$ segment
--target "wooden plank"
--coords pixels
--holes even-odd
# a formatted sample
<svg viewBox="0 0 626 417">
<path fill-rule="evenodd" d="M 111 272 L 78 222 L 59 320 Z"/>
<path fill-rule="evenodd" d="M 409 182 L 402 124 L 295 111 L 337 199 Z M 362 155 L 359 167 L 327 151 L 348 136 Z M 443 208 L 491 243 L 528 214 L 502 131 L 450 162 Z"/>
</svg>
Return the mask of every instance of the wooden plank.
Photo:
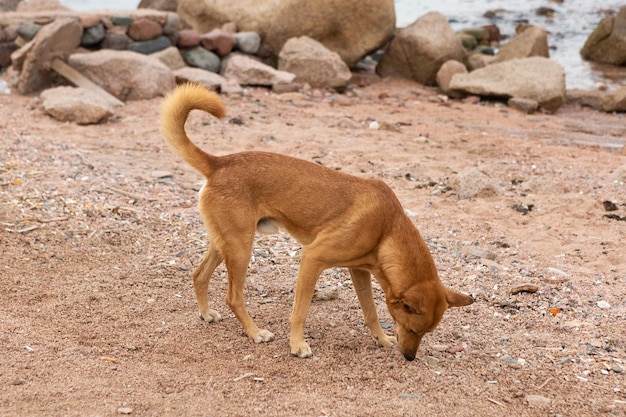
<svg viewBox="0 0 626 417">
<path fill-rule="evenodd" d="M 54 58 L 51 63 L 51 68 L 56 72 L 79 87 L 82 87 L 90 90 L 100 95 L 108 100 L 112 103 L 119 106 L 123 106 L 124 103 L 87 78 L 82 74 L 67 64 L 59 58 Z"/>
</svg>

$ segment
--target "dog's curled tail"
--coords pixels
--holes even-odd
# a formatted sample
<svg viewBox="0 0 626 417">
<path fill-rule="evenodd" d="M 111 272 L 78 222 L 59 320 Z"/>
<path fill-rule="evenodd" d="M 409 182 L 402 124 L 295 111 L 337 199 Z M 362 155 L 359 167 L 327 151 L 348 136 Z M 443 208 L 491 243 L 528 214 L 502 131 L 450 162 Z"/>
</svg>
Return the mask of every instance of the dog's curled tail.
<svg viewBox="0 0 626 417">
<path fill-rule="evenodd" d="M 225 108 L 218 94 L 201 85 L 192 83 L 186 83 L 177 87 L 163 99 L 161 111 L 161 130 L 164 137 L 178 155 L 194 168 L 208 178 L 213 170 L 212 165 L 215 157 L 203 151 L 191 142 L 185 131 L 185 123 L 191 110 L 203 110 L 218 118 L 223 118 L 226 112 Z"/>
</svg>

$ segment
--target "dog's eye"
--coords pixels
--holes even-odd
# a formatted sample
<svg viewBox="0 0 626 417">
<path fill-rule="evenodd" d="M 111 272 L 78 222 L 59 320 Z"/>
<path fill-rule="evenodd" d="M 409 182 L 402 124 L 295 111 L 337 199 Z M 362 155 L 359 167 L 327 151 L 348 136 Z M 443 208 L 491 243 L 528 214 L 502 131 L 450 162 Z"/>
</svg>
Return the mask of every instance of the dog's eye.
<svg viewBox="0 0 626 417">
<path fill-rule="evenodd" d="M 409 329 L 409 333 L 412 335 L 417 335 L 417 332 L 413 331 L 414 330 Z"/>
</svg>

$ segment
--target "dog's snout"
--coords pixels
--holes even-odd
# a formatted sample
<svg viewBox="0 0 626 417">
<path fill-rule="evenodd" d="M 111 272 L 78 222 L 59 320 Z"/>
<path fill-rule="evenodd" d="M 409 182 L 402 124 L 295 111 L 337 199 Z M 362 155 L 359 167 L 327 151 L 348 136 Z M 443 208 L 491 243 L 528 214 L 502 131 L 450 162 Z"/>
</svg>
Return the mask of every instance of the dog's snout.
<svg viewBox="0 0 626 417">
<path fill-rule="evenodd" d="M 415 359 L 415 355 L 407 354 L 403 354 L 404 358 L 408 361 L 413 361 Z"/>
</svg>

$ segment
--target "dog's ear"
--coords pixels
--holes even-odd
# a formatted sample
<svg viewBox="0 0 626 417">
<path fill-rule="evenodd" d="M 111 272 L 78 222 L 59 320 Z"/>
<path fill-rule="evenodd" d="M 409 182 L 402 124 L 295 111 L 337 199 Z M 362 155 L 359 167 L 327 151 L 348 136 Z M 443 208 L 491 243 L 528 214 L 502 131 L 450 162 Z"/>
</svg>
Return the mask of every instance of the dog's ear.
<svg viewBox="0 0 626 417">
<path fill-rule="evenodd" d="M 420 311 L 419 303 L 418 299 L 412 298 L 407 298 L 405 294 L 399 298 L 395 298 L 390 300 L 390 304 L 394 304 L 403 309 L 406 313 L 413 314 L 422 314 L 421 309 Z"/>
<path fill-rule="evenodd" d="M 469 296 L 445 287 L 446 295 L 446 299 L 449 307 L 460 307 L 469 305 L 474 302 L 473 298 Z"/>
</svg>

